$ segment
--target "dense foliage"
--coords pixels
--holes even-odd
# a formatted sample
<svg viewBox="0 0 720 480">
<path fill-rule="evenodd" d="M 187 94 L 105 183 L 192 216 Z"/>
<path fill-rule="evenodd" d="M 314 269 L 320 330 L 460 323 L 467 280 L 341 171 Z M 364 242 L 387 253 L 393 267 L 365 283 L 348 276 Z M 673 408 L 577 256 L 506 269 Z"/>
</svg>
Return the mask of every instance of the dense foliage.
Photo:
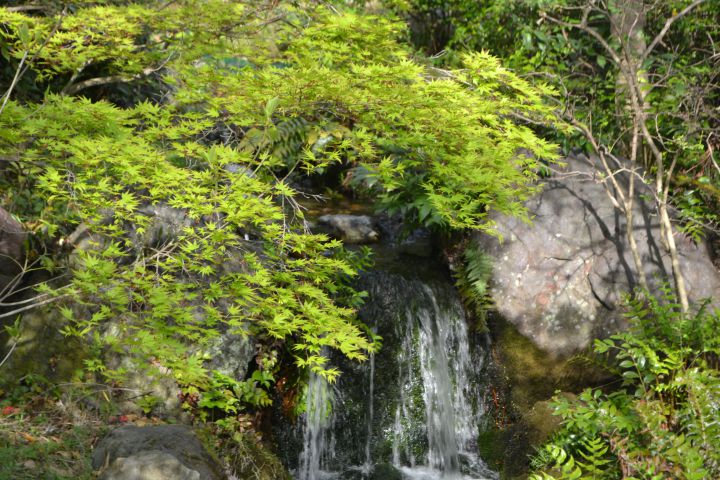
<svg viewBox="0 0 720 480">
<path fill-rule="evenodd" d="M 720 96 L 718 41 L 720 37 L 720 4 L 711 1 L 575 0 L 489 0 L 484 2 L 413 0 L 387 3 L 411 23 L 415 47 L 435 55 L 435 64 L 454 65 L 461 50 L 486 50 L 502 58 L 504 64 L 527 79 L 541 79 L 562 92 L 560 118 L 573 126 L 575 133 L 549 132 L 568 150 L 581 149 L 609 160 L 612 168 L 599 174 L 607 179 L 623 168 L 634 170 L 653 185 L 659 220 L 665 219 L 663 245 L 673 255 L 667 209 L 672 209 L 673 225 L 696 240 L 717 231 L 720 172 L 717 161 Z M 535 459 L 537 466 L 547 468 L 535 478 L 661 478 L 718 478 L 718 386 L 717 315 L 704 308 L 692 315 L 685 299 L 656 299 L 646 293 L 631 306 L 634 330 L 596 344 L 596 353 L 612 353 L 608 363 L 623 383 L 585 392 L 573 401 L 562 396 L 554 406 L 565 422 L 562 430 Z M 608 190 L 620 213 L 632 211 L 616 192 L 621 189 L 615 184 Z M 676 291 L 683 292 L 682 277 L 673 266 Z M 636 271 L 642 271 L 642 260 L 636 261 Z"/>
<path fill-rule="evenodd" d="M 39 300 L 55 299 L 64 316 L 63 333 L 88 339 L 94 355 L 86 360 L 86 370 L 121 385 L 127 372 L 138 369 L 152 375 L 171 375 L 185 390 L 185 398 L 191 405 L 233 412 L 270 403 L 271 385 L 293 365 L 334 379 L 339 372 L 326 364 L 326 349 L 335 349 L 353 360 L 362 360 L 380 343 L 353 315 L 362 295 L 350 288 L 350 279 L 367 263 L 364 254 L 345 251 L 339 242 L 309 232 L 300 203 L 315 196 L 301 187 L 307 178 L 327 178 L 340 171 L 339 186 L 377 194 L 381 208 L 402 212 L 409 221 L 443 229 L 491 229 L 489 211 L 525 215 L 521 201 L 528 197 L 541 159 L 554 160 L 556 151 L 513 117 L 547 122 L 552 114 L 541 98 L 553 90 L 530 86 L 485 53 L 467 54 L 459 70 L 429 69 L 397 40 L 403 29 L 399 23 L 326 5 L 186 0 L 179 2 L 93 2 L 62 9 L 50 1 L 40 10 L 0 9 L 0 50 L 10 66 L 2 72 L 9 83 L 0 112 L 1 204 L 33 232 L 34 262 L 57 277 L 39 287 Z M 216 346 L 231 337 L 251 337 L 257 357 L 247 378 L 230 378 L 208 366 Z M 522 147 L 533 155 L 517 154 Z"/>
<path fill-rule="evenodd" d="M 586 389 L 577 399 L 557 398 L 555 405 L 555 413 L 563 418 L 563 426 L 554 439 L 535 461 L 540 464 L 546 463 L 556 471 L 534 475 L 536 480 L 588 478 L 697 479 L 717 478 L 720 474 L 720 374 L 718 367 L 720 340 L 716 334 L 720 321 L 719 314 L 702 305 L 689 319 L 679 316 L 679 305 L 669 296 L 661 300 L 652 299 L 647 303 L 632 301 L 628 315 L 633 325 L 632 330 L 595 343 L 594 351 L 600 355 L 608 355 L 609 365 L 621 380 L 621 385 L 610 390 Z"/>
<path fill-rule="evenodd" d="M 563 93 L 563 119 L 579 126 L 575 135 L 562 135 L 556 139 L 566 148 L 596 149 L 585 135 L 590 133 L 602 148 L 620 157 L 629 157 L 632 114 L 623 97 L 620 67 L 628 53 L 623 42 L 633 49 L 653 48 L 636 61 L 650 134 L 662 148 L 664 166 L 672 177 L 671 196 L 682 218 L 684 231 L 698 238 L 709 226 L 717 230 L 720 175 L 715 152 L 718 148 L 717 130 L 720 123 L 718 108 L 720 100 L 720 58 L 717 53 L 720 12 L 717 2 L 679 0 L 656 2 L 637 0 L 613 0 L 601 2 L 586 0 L 492 0 L 480 2 L 457 0 L 442 2 L 431 0 L 388 2 L 413 24 L 425 26 L 414 29 L 429 34 L 414 38 L 417 46 L 433 53 L 443 52 L 434 61 L 452 65 L 463 50 L 485 50 L 502 58 L 505 65 L 522 75 L 547 82 Z M 626 38 L 614 28 L 623 23 L 635 23 L 633 38 Z M 649 167 L 652 163 L 647 145 L 640 163 Z M 631 18 L 635 11 L 642 13 L 636 20 Z M 659 34 L 661 39 L 655 44 L 651 43 Z M 427 37 L 432 33 L 438 34 L 439 38 Z"/>
<path fill-rule="evenodd" d="M 720 8 L 712 1 L 458 0 L 393 0 L 385 2 L 266 2 L 258 0 L 103 1 L 67 2 L 45 0 L 31 3 L 12 1 L 0 10 L 0 204 L 32 232 L 27 277 L 41 280 L 32 299 L 0 292 L 7 334 L 19 338 L 23 330 L 21 310 L 45 303 L 60 311 L 58 329 L 89 344 L 82 381 L 99 379 L 121 390 L 130 371 L 171 378 L 183 389 L 182 399 L 203 418 L 218 410 L 232 414 L 270 405 L 276 389 L 296 396 L 308 371 L 332 380 L 341 374 L 326 360 L 331 349 L 360 362 L 382 342 L 354 316 L 365 295 L 352 289 L 353 276 L 369 265 L 368 251 L 347 251 L 340 242 L 311 232 L 304 208 L 318 200 L 321 187 L 372 198 L 381 210 L 400 214 L 408 224 L 446 232 L 478 229 L 493 234 L 491 211 L 526 217 L 522 202 L 536 192 L 533 181 L 557 155 L 555 147 L 537 136 L 551 124 L 573 126 L 547 133 L 563 146 L 637 160 L 640 174 L 662 179 L 655 198 L 660 207 L 671 197 L 686 233 L 698 238 L 718 222 L 720 169 L 715 158 L 720 120 Z M 657 300 L 647 293 L 630 302 L 633 330 L 595 343 L 597 355 L 605 355 L 618 383 L 555 402 L 564 427 L 534 459 L 538 478 L 720 478 L 717 314 L 703 307 L 688 315 L 670 296 Z M 484 311 L 491 266 L 483 252 L 471 244 L 458 259 L 458 288 L 479 316 Z M 239 339 L 251 345 L 252 362 L 242 379 L 221 372 L 216 362 L 221 346 Z M 641 37 L 617 29 L 630 7 L 642 10 Z M 635 105 L 624 75 L 636 80 Z"/>
</svg>

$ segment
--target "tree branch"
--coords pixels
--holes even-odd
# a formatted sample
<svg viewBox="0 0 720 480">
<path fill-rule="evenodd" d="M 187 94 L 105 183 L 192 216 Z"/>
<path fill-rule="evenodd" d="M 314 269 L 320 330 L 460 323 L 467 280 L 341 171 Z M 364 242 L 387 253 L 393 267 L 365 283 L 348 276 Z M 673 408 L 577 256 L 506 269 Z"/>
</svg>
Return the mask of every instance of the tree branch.
<svg viewBox="0 0 720 480">
<path fill-rule="evenodd" d="M 26 50 L 24 53 L 10 86 L 6 92 L 3 96 L 3 102 L 0 108 L 0 114 L 2 114 L 11 95 L 13 90 L 15 87 L 21 76 L 23 71 L 23 67 L 26 60 L 29 52 Z"/>
<path fill-rule="evenodd" d="M 51 298 L 40 302 L 31 304 L 24 307 L 0 314 L 0 319 L 10 317 L 16 314 L 51 303 L 70 296 L 70 294 L 65 294 L 60 296 Z"/>
<path fill-rule="evenodd" d="M 585 14 L 581 23 L 571 23 L 549 16 L 545 12 L 541 12 L 541 17 L 546 19 L 561 26 L 578 29 L 587 33 L 597 40 L 606 51 L 616 65 L 620 65 L 621 60 L 617 53 L 603 37 L 601 34 L 591 27 L 587 26 L 587 17 Z M 704 0 L 697 0 L 702 1 Z"/>
<path fill-rule="evenodd" d="M 29 11 L 46 10 L 47 8 L 48 7 L 37 5 L 26 5 L 27 6 L 4 7 L 10 12 L 18 12 Z"/>
<path fill-rule="evenodd" d="M 82 70 L 79 70 L 62 90 L 60 95 L 73 95 L 87 88 L 114 83 L 128 83 L 148 76 L 164 68 L 174 54 L 172 52 L 166 60 L 162 62 L 159 66 L 146 68 L 142 72 L 132 76 L 116 75 L 89 79 L 76 83 L 72 83 Z"/>
<path fill-rule="evenodd" d="M 705 2 L 705 0 L 696 0 L 686 7 L 676 15 L 673 16 L 667 19 L 665 24 L 659 33 L 655 37 L 650 44 L 645 50 L 641 56 L 641 62 L 645 61 L 652 51 L 662 40 L 674 23 L 678 20 L 692 11 L 696 7 Z"/>
<path fill-rule="evenodd" d="M 7 361 L 13 352 L 17 345 L 17 342 L 14 342 L 11 348 L 7 354 L 5 356 L 1 362 L 0 360 L 0 367 Z"/>
<path fill-rule="evenodd" d="M 131 77 L 128 77 L 120 75 L 116 75 L 103 77 L 99 77 L 86 80 L 74 84 L 70 83 L 61 91 L 61 95 L 73 95 L 84 89 L 97 86 L 114 83 L 128 83 L 146 76 L 142 74 L 138 74 Z"/>
</svg>

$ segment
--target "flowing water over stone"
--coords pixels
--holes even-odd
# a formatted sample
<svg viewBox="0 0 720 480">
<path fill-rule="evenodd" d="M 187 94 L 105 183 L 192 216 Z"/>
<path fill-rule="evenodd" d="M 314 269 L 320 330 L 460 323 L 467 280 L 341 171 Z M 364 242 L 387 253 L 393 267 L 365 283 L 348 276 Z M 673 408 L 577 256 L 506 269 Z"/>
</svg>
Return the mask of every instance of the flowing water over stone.
<svg viewBox="0 0 720 480">
<path fill-rule="evenodd" d="M 303 449 L 300 455 L 298 480 L 319 480 L 328 476 L 323 473 L 329 461 L 334 457 L 333 421 L 334 397 L 332 389 L 323 378 L 311 372 L 308 384 L 306 396 L 306 405 L 305 422 L 303 434 Z"/>
<path fill-rule="evenodd" d="M 333 358 L 333 362 L 344 372 L 337 385 L 330 386 L 317 376 L 311 377 L 307 396 L 307 412 L 296 436 L 302 435 L 302 449 L 295 470 L 295 477 L 300 480 L 336 479 L 341 480 L 422 480 L 497 479 L 497 474 L 489 470 L 476 454 L 478 430 L 483 424 L 483 368 L 487 351 L 487 337 L 469 332 L 460 299 L 448 279 L 441 275 L 423 276 L 376 271 L 363 276 L 360 287 L 368 291 L 369 297 L 360 314 L 361 319 L 383 337 L 382 350 L 362 365 L 353 364 L 340 358 Z"/>
</svg>

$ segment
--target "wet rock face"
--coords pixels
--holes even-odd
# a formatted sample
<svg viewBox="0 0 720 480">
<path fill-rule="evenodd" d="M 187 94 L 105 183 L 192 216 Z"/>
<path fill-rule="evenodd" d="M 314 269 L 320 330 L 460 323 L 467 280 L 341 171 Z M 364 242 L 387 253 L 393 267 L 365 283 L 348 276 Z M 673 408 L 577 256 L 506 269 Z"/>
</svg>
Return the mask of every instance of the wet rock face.
<svg viewBox="0 0 720 480">
<path fill-rule="evenodd" d="M 379 233 L 375 230 L 373 221 L 371 217 L 364 215 L 334 214 L 320 216 L 317 221 L 317 229 L 349 244 L 364 244 L 377 242 L 379 239 Z"/>
<path fill-rule="evenodd" d="M 159 480 L 220 480 L 226 478 L 221 468 L 203 446 L 190 428 L 180 425 L 158 425 L 145 427 L 125 426 L 114 430 L 98 444 L 93 453 L 92 463 L 94 469 L 101 470 L 100 478 L 104 480 L 134 480 L 138 479 Z"/>
<path fill-rule="evenodd" d="M 394 249 L 392 253 L 424 258 L 431 258 L 435 250 L 434 240 L 430 230 L 423 228 L 417 228 L 409 232 L 405 230 L 405 222 L 402 216 L 398 215 L 389 216 L 384 215 L 377 217 L 377 226 L 383 241 Z"/>
<path fill-rule="evenodd" d="M 22 268 L 25 258 L 25 250 L 24 245 L 27 234 L 22 225 L 10 215 L 7 211 L 0 207 L 0 292 L 2 292 L 9 283 L 13 281 L 18 274 L 22 272 Z"/>
<path fill-rule="evenodd" d="M 478 241 L 495 262 L 491 294 L 499 312 L 523 334 L 544 350 L 558 356 L 569 355 L 588 346 L 593 338 L 606 336 L 626 326 L 619 307 L 623 294 L 639 286 L 627 238 L 624 214 L 613 208 L 592 164 L 592 159 L 578 157 L 566 159 L 567 166 L 561 172 L 546 180 L 543 192 L 527 203 L 534 223 L 528 225 L 517 219 L 497 215 L 493 217 L 504 240 L 478 235 Z M 634 223 L 635 237 L 651 288 L 657 289 L 663 278 L 670 278 L 671 268 L 669 258 L 661 242 L 659 221 L 652 201 L 645 200 L 650 193 L 649 187 L 636 184 Z M 696 300 L 720 295 L 720 277 L 712 263 L 707 246 L 703 243 L 698 244 L 676 232 L 676 238 L 690 298 Z"/>
</svg>

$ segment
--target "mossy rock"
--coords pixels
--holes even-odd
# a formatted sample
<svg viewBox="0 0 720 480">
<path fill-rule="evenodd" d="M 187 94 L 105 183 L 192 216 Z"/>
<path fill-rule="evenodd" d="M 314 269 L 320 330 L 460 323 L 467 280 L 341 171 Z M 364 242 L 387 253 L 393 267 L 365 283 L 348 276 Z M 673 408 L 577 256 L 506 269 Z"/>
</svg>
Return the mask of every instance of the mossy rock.
<svg viewBox="0 0 720 480">
<path fill-rule="evenodd" d="M 530 459 L 559 426 L 559 417 L 552 415 L 551 400 L 558 391 L 569 392 L 578 392 L 589 386 L 595 386 L 606 382 L 610 375 L 591 360 L 590 355 L 577 355 L 570 357 L 560 357 L 544 351 L 523 335 L 511 324 L 496 315 L 490 315 L 488 323 L 493 340 L 493 363 L 491 370 L 494 406 L 491 410 L 496 423 L 480 435 L 479 442 L 480 454 L 490 467 L 500 472 L 503 479 L 526 478 Z"/>
<path fill-rule="evenodd" d="M 481 433 L 478 440 L 478 447 L 480 455 L 490 467 L 500 472 L 502 480 L 526 479 L 530 457 L 544 444 L 561 425 L 561 418 L 553 414 L 553 410 L 550 399 L 538 402 L 517 421 L 506 425 L 501 428 L 493 428 Z M 576 397 L 570 393 L 563 393 L 559 394 L 568 398 Z"/>
<path fill-rule="evenodd" d="M 15 339 L 9 338 L 4 334 L 0 335 L 0 344 L 6 352 L 13 350 L 0 372 L 0 382 L 10 387 L 17 383 L 18 379 L 31 377 L 42 379 L 51 383 L 73 382 L 82 375 L 83 361 L 87 356 L 87 345 L 77 337 L 66 337 L 60 333 L 60 328 L 65 324 L 65 320 L 56 308 L 49 306 L 28 311 L 21 318 L 19 323 L 20 337 Z"/>
<path fill-rule="evenodd" d="M 551 400 L 539 401 L 525 414 L 523 418 L 528 427 L 528 441 L 531 446 L 537 448 L 545 444 L 556 431 L 560 428 L 562 420 L 560 416 L 554 415 L 554 411 Z M 576 395 L 572 393 L 564 392 L 558 395 L 571 400 L 575 399 Z"/>
<path fill-rule="evenodd" d="M 494 356 L 500 370 L 499 374 L 507 384 L 510 394 L 511 405 L 524 417 L 538 402 L 549 400 L 558 391 L 577 392 L 589 386 L 595 386 L 606 382 L 611 376 L 607 371 L 594 364 L 590 355 L 580 354 L 569 357 L 558 357 L 537 347 L 533 342 L 525 337 L 511 324 L 496 316 L 492 316 L 490 326 L 493 337 Z"/>
<path fill-rule="evenodd" d="M 292 478 L 277 456 L 264 445 L 249 436 L 238 434 L 233 445 L 229 448 L 224 449 L 224 455 L 229 464 L 231 470 L 237 478 L 248 480 L 292 480 Z"/>
<path fill-rule="evenodd" d="M 478 440 L 478 446 L 479 454 L 490 468 L 500 472 L 502 480 L 526 479 L 529 461 L 528 456 L 531 451 L 528 441 L 526 426 L 521 422 L 502 428 L 496 428 L 480 433 Z"/>
<path fill-rule="evenodd" d="M 370 475 L 370 480 L 402 480 L 402 474 L 396 467 L 391 464 L 387 463 L 382 463 L 384 464 L 379 464 L 374 467 Z"/>
<path fill-rule="evenodd" d="M 350 469 L 345 471 L 340 474 L 340 480 L 402 480 L 403 476 L 400 470 L 390 463 L 383 463 L 372 466 L 374 467 L 368 473 L 359 469 Z"/>
</svg>

